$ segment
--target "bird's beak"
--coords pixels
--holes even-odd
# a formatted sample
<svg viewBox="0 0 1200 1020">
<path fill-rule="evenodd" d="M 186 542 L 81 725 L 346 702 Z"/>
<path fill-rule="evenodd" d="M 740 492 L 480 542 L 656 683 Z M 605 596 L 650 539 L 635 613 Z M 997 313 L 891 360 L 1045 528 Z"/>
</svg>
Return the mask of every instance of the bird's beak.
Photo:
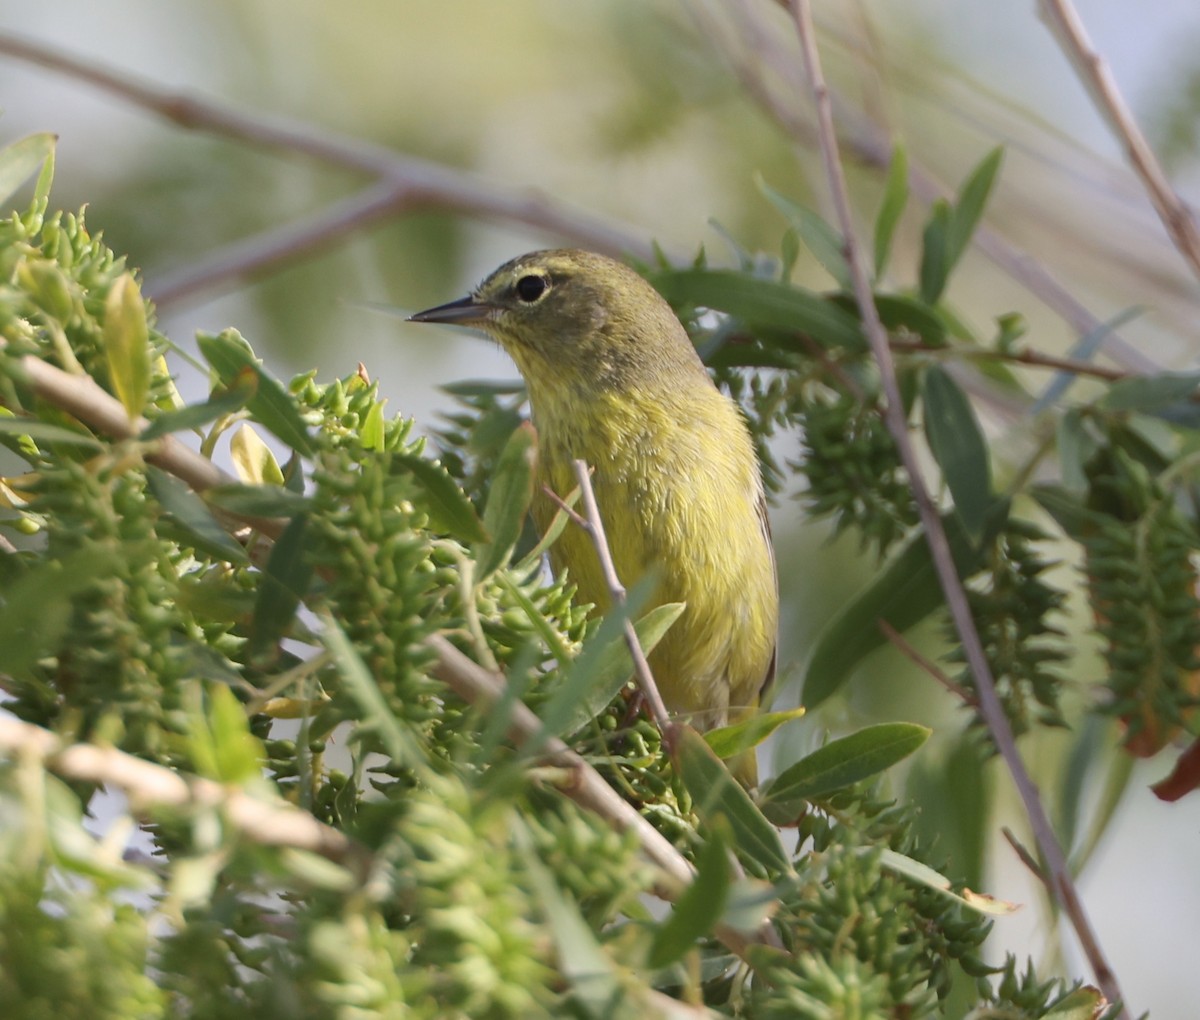
<svg viewBox="0 0 1200 1020">
<path fill-rule="evenodd" d="M 478 326 L 488 320 L 494 309 L 490 305 L 476 301 L 472 295 L 467 297 L 419 312 L 409 317 L 408 321 Z"/>
</svg>

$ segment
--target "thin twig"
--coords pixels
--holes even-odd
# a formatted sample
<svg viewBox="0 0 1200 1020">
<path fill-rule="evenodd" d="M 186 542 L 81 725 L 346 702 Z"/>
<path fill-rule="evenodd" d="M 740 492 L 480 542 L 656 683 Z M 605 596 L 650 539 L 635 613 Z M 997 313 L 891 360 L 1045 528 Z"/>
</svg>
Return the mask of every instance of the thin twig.
<svg viewBox="0 0 1200 1020">
<path fill-rule="evenodd" d="M 801 45 L 807 81 L 817 112 L 818 138 L 828 183 L 844 242 L 844 250 L 864 327 L 879 370 L 886 400 L 885 417 L 909 478 L 936 572 L 975 682 L 980 714 L 1016 786 L 1052 880 L 1049 887 L 1073 925 L 1103 992 L 1110 1002 L 1125 1002 L 1115 976 L 1102 951 L 1078 896 L 1065 856 L 1043 807 L 1038 790 L 1017 752 L 1014 736 L 999 699 L 989 665 L 964 592 L 937 509 L 924 482 L 908 429 L 888 338 L 876 308 L 861 247 L 857 242 L 829 99 L 816 45 L 810 0 L 791 0 L 791 10 Z"/>
<path fill-rule="evenodd" d="M 945 688 L 956 696 L 966 705 L 978 709 L 978 702 L 974 695 L 956 682 L 934 662 L 920 652 L 899 632 L 885 619 L 880 618 L 875 622 L 885 637 L 898 651 Z"/>
<path fill-rule="evenodd" d="M 1130 163 L 1142 182 L 1155 209 L 1175 246 L 1189 264 L 1196 275 L 1200 278 L 1200 227 L 1193 212 L 1173 188 L 1121 93 L 1109 66 L 1093 45 L 1081 20 L 1070 0 L 1041 0 L 1040 7 L 1042 17 L 1070 60 L 1101 114 L 1124 148 Z"/>
<path fill-rule="evenodd" d="M 58 736 L 44 729 L 12 718 L 0 717 L 0 753 L 11 758 L 34 757 L 53 773 L 70 780 L 114 786 L 124 791 L 134 812 L 149 816 L 160 810 L 196 807 L 217 808 L 239 834 L 259 845 L 294 848 L 313 852 L 350 868 L 360 880 L 364 878 L 372 855 L 337 829 L 320 822 L 309 813 L 280 799 L 252 796 L 242 790 L 198 777 L 186 777 L 177 771 L 109 747 L 81 743 L 65 746 Z"/>
<path fill-rule="evenodd" d="M 626 602 L 626 591 L 616 571 L 591 482 L 590 471 L 584 459 L 575 459 L 572 464 L 580 486 L 586 529 L 593 543 L 615 609 L 623 609 Z M 624 620 L 624 636 L 634 663 L 639 690 L 657 726 L 669 745 L 674 729 L 631 619 Z"/>
<path fill-rule="evenodd" d="M 630 255 L 652 261 L 654 253 L 642 230 L 582 212 L 533 189 L 501 186 L 486 177 L 397 152 L 386 147 L 283 118 L 243 112 L 216 101 L 183 93 L 62 52 L 14 33 L 0 32 L 0 53 L 79 80 L 160 115 L 177 126 L 233 139 L 264 148 L 299 154 L 371 176 L 401 192 L 406 208 L 435 208 L 522 224 L 615 256 Z M 242 241 L 204 260 L 207 272 L 195 281 L 195 287 L 209 291 L 219 282 L 242 279 L 255 268 L 247 259 L 257 248 L 262 258 L 276 262 L 284 256 L 279 247 L 285 236 L 271 231 L 264 239 Z M 294 239 L 311 250 L 313 231 L 322 230 L 321 240 L 330 240 L 336 227 L 350 231 L 366 218 L 383 216 L 381 209 L 360 210 L 357 220 L 341 206 L 315 219 Z M 170 302 L 180 302 L 194 293 L 182 287 L 187 278 L 180 274 L 171 281 Z M 214 267 L 228 264 L 231 274 L 225 278 L 214 274 Z M 156 298 L 161 308 L 168 304 L 161 292 Z"/>
<path fill-rule="evenodd" d="M 1058 357 L 1027 349 L 1015 351 L 1006 351 L 958 346 L 948 347 L 934 347 L 922 341 L 908 341 L 893 339 L 889 343 L 893 350 L 908 353 L 921 353 L 973 360 L 998 361 L 1066 372 L 1079 376 L 1085 376 L 1111 382 L 1127 379 L 1137 374 L 1123 368 L 1110 368 L 1082 360 Z"/>
</svg>

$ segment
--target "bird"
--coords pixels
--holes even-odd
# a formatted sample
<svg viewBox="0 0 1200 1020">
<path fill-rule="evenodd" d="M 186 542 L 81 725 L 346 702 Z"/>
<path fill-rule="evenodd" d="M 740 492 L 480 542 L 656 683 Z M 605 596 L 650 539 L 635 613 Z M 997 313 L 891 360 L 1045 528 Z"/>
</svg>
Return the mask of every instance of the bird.
<svg viewBox="0 0 1200 1020">
<path fill-rule="evenodd" d="M 576 249 L 553 249 L 522 254 L 496 269 L 467 297 L 417 313 L 410 321 L 459 325 L 482 331 L 507 351 L 524 379 L 538 440 L 537 489 L 531 513 L 543 534 L 560 508 L 544 490 L 564 496 L 578 485 L 572 462 L 582 458 L 592 470 L 592 485 L 617 576 L 626 588 L 653 573 L 650 607 L 680 601 L 686 607 L 647 659 L 670 716 L 703 732 L 747 719 L 760 711 L 775 675 L 778 619 L 778 583 L 761 470 L 749 429 L 737 403 L 715 385 L 680 320 L 654 287 L 633 269 L 607 256 Z M 574 579 L 578 599 L 600 614 L 610 609 L 611 597 L 594 544 L 582 528 L 567 527 L 549 550 L 552 567 Z M 731 771 L 747 788 L 757 784 L 757 758 L 751 749 L 729 762 Z"/>
</svg>

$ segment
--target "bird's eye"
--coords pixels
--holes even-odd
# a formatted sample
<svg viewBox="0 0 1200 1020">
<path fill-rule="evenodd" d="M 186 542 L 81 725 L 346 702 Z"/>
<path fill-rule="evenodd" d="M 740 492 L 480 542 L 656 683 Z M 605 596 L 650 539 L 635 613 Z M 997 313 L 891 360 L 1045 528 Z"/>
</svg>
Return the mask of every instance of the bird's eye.
<svg viewBox="0 0 1200 1020">
<path fill-rule="evenodd" d="M 515 288 L 517 296 L 522 302 L 531 304 L 540 299 L 549 287 L 549 281 L 543 276 L 530 274 L 522 277 L 516 282 Z"/>
</svg>

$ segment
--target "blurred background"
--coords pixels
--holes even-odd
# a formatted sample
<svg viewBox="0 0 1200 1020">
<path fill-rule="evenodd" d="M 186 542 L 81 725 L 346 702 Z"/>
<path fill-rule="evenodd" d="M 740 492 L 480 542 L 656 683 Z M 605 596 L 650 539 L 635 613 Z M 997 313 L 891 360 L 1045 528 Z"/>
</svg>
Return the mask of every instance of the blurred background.
<svg viewBox="0 0 1200 1020">
<path fill-rule="evenodd" d="M 604 0 L 479 2 L 262 0 L 57 0 L 51 3 L 0 2 L 0 40 L 17 35 L 145 85 L 162 101 L 177 95 L 211 101 L 267 124 L 291 123 L 315 147 L 334 139 L 369 163 L 383 148 L 425 161 L 419 170 L 439 185 L 323 245 L 323 254 L 282 263 L 258 281 L 229 276 L 246 240 L 312 223 L 371 185 L 371 177 L 340 162 L 183 128 L 92 83 L 39 67 L 0 49 L 0 142 L 47 130 L 60 135 L 52 207 L 86 208 L 89 227 L 142 270 L 147 294 L 160 297 L 160 328 L 186 350 L 195 331 L 237 326 L 278 376 L 316 369 L 323 380 L 352 373 L 361 361 L 396 411 L 430 432 L 453 403 L 437 387 L 464 378 L 515 378 L 508 359 L 482 339 L 404 324 L 402 314 L 460 296 L 502 260 L 532 248 L 576 243 L 649 259 L 653 242 L 679 261 L 705 247 L 711 263 L 735 263 L 735 246 L 777 254 L 785 226 L 759 182 L 829 213 L 815 147 L 797 145 L 778 123 L 811 124 L 789 19 L 767 1 Z M 1196 367 L 1200 293 L 1054 39 L 1029 5 L 992 5 L 981 0 L 850 1 L 818 5 L 824 61 L 834 87 L 858 215 L 868 225 L 878 204 L 890 141 L 904 141 L 911 162 L 951 190 L 993 146 L 1006 146 L 1005 165 L 985 222 L 995 245 L 1032 261 L 1098 322 L 1135 310 L 1109 354 L 1128 366 Z M 1162 805 L 1145 788 L 1168 768 L 1163 759 L 1139 765 L 1114 825 L 1083 876 L 1081 890 L 1133 1007 L 1166 1017 L 1190 1015 L 1200 982 L 1191 958 L 1200 935 L 1200 796 Z M 1112 0 L 1080 0 L 1080 14 L 1180 190 L 1200 196 L 1200 7 L 1192 0 L 1164 0 L 1137 8 Z M 784 601 L 782 703 L 796 703 L 786 679 L 820 625 L 875 565 L 804 518 L 796 491 L 783 491 L 773 512 Z M 941 768 L 962 723 L 948 696 L 895 654 L 873 655 L 850 690 L 800 726 L 790 756 L 823 735 L 897 717 L 936 726 L 922 769 Z M 1085 330 L 977 249 L 953 281 L 948 301 L 978 335 L 991 336 L 996 316 L 1017 311 L 1029 321 L 1029 347 L 1065 354 Z M 995 799 L 985 890 L 1029 905 L 1018 917 L 999 921 L 995 946 L 1041 958 L 1058 950 L 1035 888 L 998 831 L 1002 822 L 1022 830 L 1006 777 L 997 772 L 983 786 Z M 890 284 L 912 285 L 925 206 L 916 202 L 904 219 Z M 1063 758 L 1062 740 L 1040 734 L 1021 745 L 1038 778 L 1052 786 Z M 832 285 L 815 261 L 800 261 L 796 281 L 821 289 Z M 181 366 L 180 390 L 191 399 L 205 393 L 206 377 Z M 1020 436 L 1022 423 L 992 409 L 988 425 Z M 1086 976 L 1070 938 L 1063 947 L 1067 974 Z M 799 438 L 780 437 L 780 457 L 795 459 Z M 1034 391 L 1050 382 L 1045 373 L 1028 376 Z M 921 796 L 919 769 L 909 793 Z"/>
</svg>

